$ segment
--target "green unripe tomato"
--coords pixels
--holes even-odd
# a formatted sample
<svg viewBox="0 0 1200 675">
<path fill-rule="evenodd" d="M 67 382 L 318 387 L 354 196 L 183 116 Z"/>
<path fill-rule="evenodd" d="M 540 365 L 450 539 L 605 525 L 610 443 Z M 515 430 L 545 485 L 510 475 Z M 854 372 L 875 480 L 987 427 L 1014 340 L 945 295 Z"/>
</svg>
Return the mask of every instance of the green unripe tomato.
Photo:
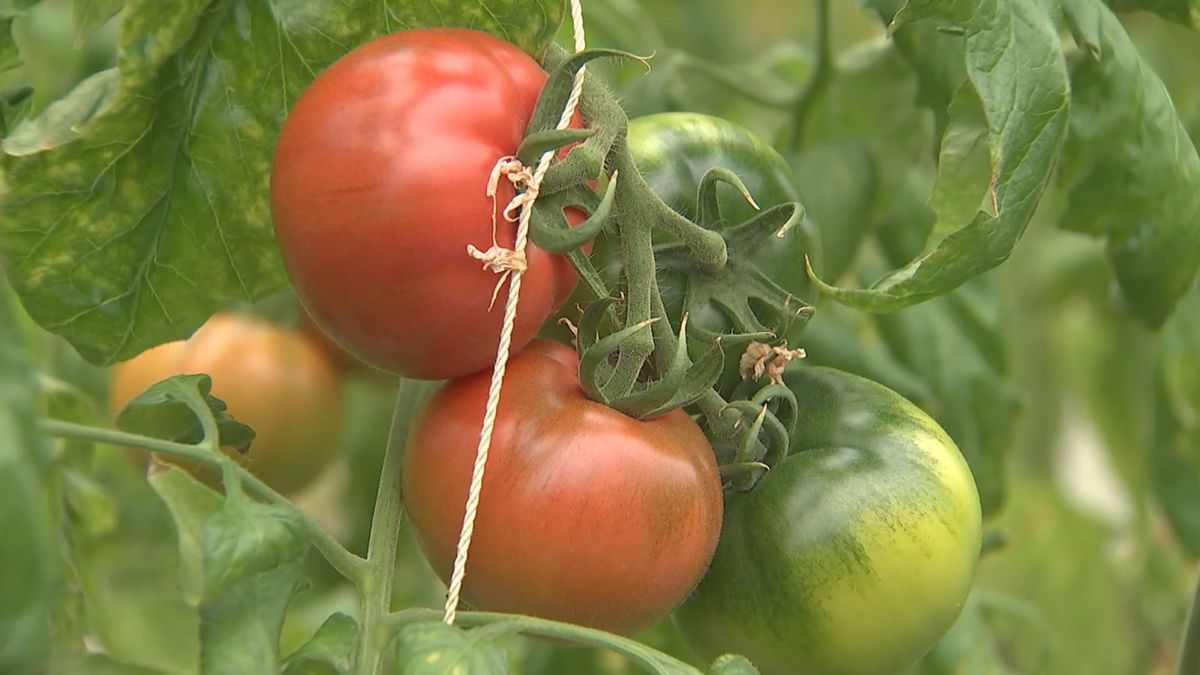
<svg viewBox="0 0 1200 675">
<path fill-rule="evenodd" d="M 709 655 L 731 652 L 747 655 L 765 675 L 892 675 L 917 662 L 955 622 L 970 590 L 981 544 L 981 508 L 972 475 L 954 443 L 932 418 L 904 398 L 873 381 L 827 368 L 806 367 L 787 374 L 787 384 L 799 400 L 802 415 L 789 457 L 777 464 L 751 491 L 729 494 L 719 546 L 707 575 L 675 617 L 686 636 Z"/>
<path fill-rule="evenodd" d="M 697 189 L 706 172 L 715 167 L 727 168 L 741 179 L 761 210 L 800 199 L 794 175 L 790 167 L 774 148 L 744 127 L 720 118 L 697 113 L 669 112 L 631 119 L 628 135 L 629 146 L 639 170 L 657 195 L 672 209 L 690 219 L 697 217 Z M 820 242 L 819 233 L 813 222 L 805 219 L 783 238 L 766 237 L 755 251 L 751 260 L 760 271 L 789 293 L 810 303 L 815 302 L 817 293 L 808 280 L 803 263 L 805 256 L 813 257 L 819 271 Z M 723 185 L 718 188 L 718 202 L 725 226 L 736 225 L 754 216 L 757 212 L 733 186 Z M 692 320 L 715 332 L 726 332 L 730 328 L 717 307 L 692 311 Z M 664 300 L 669 304 L 680 303 L 678 287 L 663 278 Z M 656 233 L 656 240 L 663 240 L 662 233 Z"/>
</svg>

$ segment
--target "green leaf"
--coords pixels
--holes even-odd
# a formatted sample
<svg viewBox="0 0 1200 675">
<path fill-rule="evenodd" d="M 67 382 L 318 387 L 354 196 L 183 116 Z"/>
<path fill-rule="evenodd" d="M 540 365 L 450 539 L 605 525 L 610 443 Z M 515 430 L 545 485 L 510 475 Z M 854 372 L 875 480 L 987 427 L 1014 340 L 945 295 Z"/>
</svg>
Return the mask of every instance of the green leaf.
<svg viewBox="0 0 1200 675">
<path fill-rule="evenodd" d="M 386 14 L 382 19 L 389 32 L 420 27 L 439 26 L 466 27 L 494 34 L 519 46 L 536 57 L 540 57 L 551 43 L 565 15 L 566 3 L 558 0 L 454 0 L 450 2 L 420 3 L 403 0 L 394 0 L 388 3 Z"/>
<path fill-rule="evenodd" d="M 1061 221 L 1062 227 L 1107 238 L 1109 257 L 1115 269 L 1119 287 L 1130 311 L 1148 326 L 1159 327 L 1190 287 L 1200 266 L 1200 159 L 1162 81 L 1143 60 L 1120 22 L 1099 0 L 1069 0 L 1063 5 L 1077 42 L 1090 54 L 1080 57 L 1072 72 L 1072 117 L 1061 177 L 1069 187 L 1069 204 Z"/>
<path fill-rule="evenodd" d="M 116 503 L 105 487 L 88 474 L 67 466 L 63 471 L 63 487 L 67 505 L 85 535 L 95 538 L 110 533 L 116 529 L 118 522 L 118 511 Z"/>
<path fill-rule="evenodd" d="M 32 155 L 64 145 L 78 138 L 82 128 L 106 106 L 117 91 L 119 84 L 119 73 L 115 67 L 94 74 L 84 79 L 65 97 L 53 103 L 41 114 L 18 125 L 8 137 L 3 140 L 3 154 L 10 156 L 21 156 Z"/>
<path fill-rule="evenodd" d="M 988 129 L 989 175 L 974 187 L 980 203 L 985 205 L 967 222 L 936 242 L 933 248 L 863 290 L 850 290 L 818 284 L 838 301 L 857 308 L 878 311 L 894 310 L 941 295 L 1006 260 L 1027 225 L 1048 183 L 1066 131 L 1068 83 L 1062 50 L 1054 22 L 1038 0 L 998 0 L 979 3 L 926 0 L 913 0 L 895 21 L 898 32 L 905 30 L 903 20 L 931 18 L 953 24 L 968 16 L 964 26 L 964 55 L 968 78 L 980 101 Z"/>
<path fill-rule="evenodd" d="M 395 665 L 396 671 L 411 675 L 505 675 L 508 671 L 506 654 L 504 650 L 486 638 L 486 632 L 478 629 L 467 631 L 439 622 L 414 623 L 402 630 L 397 637 L 397 659 Z"/>
<path fill-rule="evenodd" d="M 1000 655 L 1001 647 L 999 637 L 990 629 L 978 594 L 972 594 L 968 599 L 959 617 L 951 628 L 911 671 L 905 671 L 907 675 L 1006 675 L 1012 672 L 1005 664 Z"/>
<path fill-rule="evenodd" d="M 727 654 L 719 657 L 713 662 L 710 668 L 711 675 L 759 675 L 758 669 L 744 656 L 732 654 Z"/>
<path fill-rule="evenodd" d="M 53 633 L 63 608 L 66 574 L 60 534 L 61 510 L 55 476 L 45 442 L 36 425 L 34 382 L 18 332 L 10 329 L 17 325 L 12 295 L 6 285 L 0 282 L 0 326 L 4 326 L 4 337 L 0 341 L 0 516 L 0 647 L 0 672 L 37 672 L 48 663 L 53 644 Z"/>
<path fill-rule="evenodd" d="M 204 585 L 204 559 L 205 525 L 209 517 L 217 511 L 221 504 L 221 497 L 211 489 L 200 483 L 186 471 L 173 465 L 165 470 L 153 472 L 149 479 L 151 485 L 165 503 L 175 523 L 180 563 L 180 583 L 184 599 L 189 605 L 196 606 L 202 599 Z"/>
<path fill-rule="evenodd" d="M 120 662 L 102 653 L 90 653 L 67 662 L 55 671 L 56 675 L 162 675 L 162 671 L 150 668 Z"/>
<path fill-rule="evenodd" d="M 1197 22 L 1197 18 L 1200 14 L 1200 3 L 1196 0 L 1106 0 L 1108 5 L 1116 12 L 1130 12 L 1138 10 L 1148 11 L 1185 26 L 1194 27 Z"/>
<path fill-rule="evenodd" d="M 800 195 L 811 219 L 820 227 L 824 256 L 819 268 L 826 279 L 838 280 L 851 263 L 862 241 L 870 232 L 879 216 L 894 209 L 892 196 L 901 190 L 915 167 L 934 164 L 928 152 L 934 136 L 928 113 L 918 106 L 919 82 L 898 38 L 893 41 L 866 41 L 839 53 L 830 85 L 815 107 L 805 130 L 805 144 L 792 159 Z M 956 54 L 960 71 L 962 67 L 961 49 Z"/>
<path fill-rule="evenodd" d="M 284 615 L 291 598 L 305 584 L 300 559 L 308 543 L 297 544 L 290 518 L 270 511 L 278 507 L 252 504 L 244 494 L 224 500 L 183 470 L 174 466 L 152 474 L 149 481 L 168 507 L 175 522 L 180 555 L 182 592 L 187 603 L 200 606 L 201 671 L 204 675 L 277 672 L 279 661 L 279 636 Z"/>
<path fill-rule="evenodd" d="M 38 407 L 41 412 L 50 418 L 83 424 L 94 424 L 100 421 L 95 401 L 76 386 L 72 384 L 50 376 L 40 375 L 37 379 L 38 397 Z"/>
<path fill-rule="evenodd" d="M 32 87 L 25 85 L 0 90 L 0 139 L 9 136 L 9 131 L 26 116 L 31 106 L 32 98 Z"/>
<path fill-rule="evenodd" d="M 549 43 L 563 16 L 562 0 L 506 0 L 415 3 L 399 0 L 240 1 L 236 2 L 132 0 L 124 6 L 116 69 L 92 76 L 41 118 L 24 121 L 4 143 L 3 169 L 7 192 L 0 199 L 0 251 L 22 302 L 39 325 L 66 338 L 90 363 L 105 364 L 134 356 L 150 346 L 187 336 L 217 309 L 237 300 L 254 300 L 278 291 L 286 284 L 268 210 L 272 146 L 288 109 L 318 72 L 351 49 L 382 33 L 420 26 L 465 26 L 491 31 L 537 54 Z"/>
<path fill-rule="evenodd" d="M 990 172 L 987 141 L 988 127 L 978 98 L 971 86 L 963 86 L 956 93 L 949 107 L 950 122 L 942 138 L 939 157 L 937 177 L 929 205 L 937 215 L 930 235 L 939 239 L 953 232 L 963 222 L 970 220 L 977 212 L 989 209 L 990 205 L 981 203 L 978 186 L 987 182 Z"/>
<path fill-rule="evenodd" d="M 961 37 L 943 29 L 947 27 L 962 28 L 969 19 L 969 14 L 961 15 L 951 10 L 951 21 L 928 21 L 913 23 L 915 7 L 907 9 L 907 17 L 899 17 L 905 28 L 896 32 L 897 24 L 893 23 L 905 4 L 904 0 L 867 0 L 866 4 L 870 5 L 887 25 L 896 48 L 915 72 L 917 85 L 916 103 L 931 109 L 937 119 L 936 129 L 939 136 L 948 122 L 946 111 L 956 90 L 967 80 L 966 66 L 962 54 L 963 47 Z M 962 7 L 966 9 L 974 6 L 965 2 Z"/>
<path fill-rule="evenodd" d="M 351 669 L 353 652 L 358 631 L 358 626 L 353 618 L 337 611 L 323 623 L 313 636 L 287 658 L 283 670 L 284 675 L 348 675 Z"/>
<path fill-rule="evenodd" d="M 1200 667 L 1200 579 L 1197 579 L 1194 593 L 1188 613 L 1181 641 L 1182 645 L 1180 649 L 1178 675 L 1185 675 L 1196 672 Z"/>
<path fill-rule="evenodd" d="M 834 368 L 866 377 L 890 388 L 924 409 L 934 397 L 928 383 L 889 353 L 881 341 L 870 316 L 835 306 L 821 308 L 802 335 L 802 345 L 807 351 L 806 363 Z"/>
<path fill-rule="evenodd" d="M 1150 449 L 1149 464 L 1151 484 L 1153 488 L 1155 500 L 1161 505 L 1163 512 L 1183 547 L 1194 555 L 1200 552 L 1200 455 L 1195 449 L 1200 446 L 1200 434 L 1193 430 L 1190 434 L 1177 419 L 1172 418 L 1165 400 L 1156 409 L 1156 427 L 1155 441 Z"/>
<path fill-rule="evenodd" d="M 90 34 L 118 13 L 124 6 L 126 0 L 74 0 L 73 7 L 73 17 L 75 25 L 75 40 L 78 45 L 83 38 Z"/>
<path fill-rule="evenodd" d="M 119 413 L 116 421 L 118 429 L 182 443 L 199 444 L 205 437 L 204 429 L 206 418 L 214 420 L 218 432 L 220 445 L 233 447 L 243 451 L 249 448 L 255 433 L 250 427 L 235 420 L 227 413 L 224 402 L 210 395 L 212 383 L 208 375 L 173 376 L 154 385 L 131 401 Z"/>
<path fill-rule="evenodd" d="M 200 608 L 201 624 L 201 645 L 200 672 L 204 675 L 243 675 L 249 673 L 273 673 L 279 670 L 279 638 L 286 610 L 293 596 L 305 584 L 300 562 L 294 562 L 267 572 L 244 578 L 203 603 Z"/>
<path fill-rule="evenodd" d="M 1150 479 L 1155 497 L 1183 546 L 1193 554 L 1200 553 L 1200 356 L 1194 347 L 1200 340 L 1200 285 L 1185 299 L 1178 312 L 1167 325 L 1162 338 L 1162 349 L 1155 375 L 1154 435 L 1149 454 Z"/>
<path fill-rule="evenodd" d="M 849 141 L 841 142 L 833 141 L 807 145 L 792 164 L 797 176 L 797 185 L 809 216 L 819 226 L 823 250 L 822 263 L 824 274 L 831 279 L 837 279 L 849 266 L 868 230 L 872 204 L 876 196 L 878 166 L 864 143 Z"/>
<path fill-rule="evenodd" d="M 21 59 L 12 32 L 13 17 L 0 17 L 0 72 L 6 71 L 21 65 Z"/>
<path fill-rule="evenodd" d="M 225 590 L 244 579 L 301 559 L 310 547 L 306 526 L 300 515 L 292 509 L 256 502 L 239 491 L 235 491 L 224 500 L 218 510 L 206 519 L 203 532 L 204 594 L 207 597 Z"/>
</svg>

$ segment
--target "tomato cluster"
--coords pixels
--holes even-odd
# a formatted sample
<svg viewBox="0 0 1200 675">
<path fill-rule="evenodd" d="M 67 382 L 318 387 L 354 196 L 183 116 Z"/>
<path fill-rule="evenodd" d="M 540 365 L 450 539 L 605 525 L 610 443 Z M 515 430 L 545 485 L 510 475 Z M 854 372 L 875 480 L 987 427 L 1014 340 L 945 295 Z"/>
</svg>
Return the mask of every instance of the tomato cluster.
<svg viewBox="0 0 1200 675">
<path fill-rule="evenodd" d="M 501 179 L 494 200 L 484 192 L 497 160 L 516 153 L 547 76 L 539 64 L 512 44 L 472 30 L 413 30 L 381 38 L 349 53 L 319 76 L 296 103 L 278 140 L 271 186 L 274 221 L 289 275 L 308 312 L 338 343 L 367 363 L 408 377 L 451 380 L 424 408 L 410 436 L 402 487 L 414 530 L 434 569 L 445 578 L 451 571 L 487 393 L 503 313 L 491 303 L 498 276 L 467 255 L 466 247 L 513 246 L 515 227 L 502 213 L 515 191 Z M 529 613 L 627 632 L 643 629 L 673 611 L 695 585 L 713 556 L 721 521 L 721 486 L 712 449 L 698 425 L 682 411 L 641 422 L 587 399 L 579 382 L 577 356 L 564 346 L 529 340 L 570 295 L 577 279 L 567 260 L 530 244 L 508 365 L 465 587 L 466 600 L 483 608 Z"/>
<path fill-rule="evenodd" d="M 797 402 L 787 455 L 748 492 L 723 483 L 712 444 L 681 403 L 634 418 L 595 400 L 575 349 L 533 338 L 572 293 L 577 274 L 566 256 L 528 246 L 520 302 L 477 512 L 463 599 L 481 609 L 536 615 L 630 634 L 646 628 L 677 610 L 679 625 L 702 652 L 744 652 L 767 673 L 877 674 L 905 667 L 927 650 L 955 619 L 971 583 L 979 546 L 979 501 L 969 472 L 955 445 L 929 417 L 893 392 L 866 380 L 816 368 L 793 369 L 786 384 Z M 503 312 L 493 305 L 499 276 L 467 255 L 467 248 L 512 247 L 516 225 L 504 215 L 515 188 L 502 178 L 493 199 L 485 191 L 498 160 L 517 154 L 548 75 L 521 49 L 491 36 L 460 29 L 423 29 L 382 37 L 347 54 L 316 79 L 291 110 L 278 142 L 271 184 L 273 216 L 287 271 L 308 313 L 340 346 L 373 366 L 410 378 L 449 379 L 422 408 L 410 432 L 399 481 L 416 540 L 436 573 L 447 580 L 453 568 L 489 390 Z M 652 270 L 663 317 L 677 326 L 691 312 L 694 342 L 725 334 L 775 334 L 796 341 L 817 298 L 802 268 L 805 256 L 820 264 L 817 226 L 799 216 L 798 193 L 788 162 L 753 134 L 724 120 L 689 113 L 634 120 L 620 140 L 665 214 L 697 223 L 705 237 L 717 232 L 726 245 L 728 264 L 705 268 L 687 265 L 687 241 L 656 239 L 665 260 L 684 261 Z M 191 341 L 144 354 L 157 373 L 209 369 L 234 414 L 258 426 L 229 383 L 208 326 Z M 630 251 L 600 241 L 592 257 L 619 280 Z M 729 395 L 741 378 L 727 367 L 714 396 Z M 301 433 L 311 455 L 326 459 L 329 445 Z M 276 407 L 299 383 L 284 393 L 253 396 Z M 266 427 L 259 430 L 262 444 L 287 430 Z M 263 450 L 255 470 L 269 471 L 271 450 Z M 714 192 L 714 174 L 730 185 Z"/>
</svg>

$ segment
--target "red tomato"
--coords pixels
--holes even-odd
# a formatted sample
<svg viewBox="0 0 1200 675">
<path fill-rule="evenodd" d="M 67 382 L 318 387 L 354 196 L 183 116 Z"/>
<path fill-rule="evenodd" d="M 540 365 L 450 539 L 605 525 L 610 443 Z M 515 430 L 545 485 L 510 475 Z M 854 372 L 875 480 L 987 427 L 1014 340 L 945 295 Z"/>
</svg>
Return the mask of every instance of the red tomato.
<svg viewBox="0 0 1200 675">
<path fill-rule="evenodd" d="M 366 362 L 411 378 L 437 379 L 461 376 L 491 366 L 503 314 L 503 299 L 488 310 L 498 277 L 465 253 L 468 243 L 484 251 L 492 245 L 492 214 L 496 214 L 496 238 L 500 246 L 512 247 L 516 228 L 499 215 L 514 193 L 511 184 L 502 178 L 494 205 L 484 191 L 496 160 L 517 151 L 546 75 L 537 62 L 517 47 L 491 35 L 464 29 L 417 29 L 381 37 L 349 53 L 316 78 L 289 114 L 277 143 L 271 185 L 273 215 L 287 270 L 303 303 L 322 328 Z M 567 260 L 530 245 L 513 342 L 514 351 L 522 348 L 569 295 L 577 279 Z"/>
<path fill-rule="evenodd" d="M 574 351 L 538 340 L 508 363 L 464 584 L 464 600 L 481 609 L 530 614 L 628 634 L 647 627 L 669 614 L 692 590 L 708 566 L 717 543 L 723 512 L 721 484 L 712 448 L 695 422 L 681 410 L 643 422 L 588 399 L 579 385 Z M 452 570 L 491 373 L 482 372 L 448 383 L 433 396 L 415 423 L 409 441 L 402 480 L 405 501 L 418 542 L 436 572 L 447 580 Z"/>
</svg>

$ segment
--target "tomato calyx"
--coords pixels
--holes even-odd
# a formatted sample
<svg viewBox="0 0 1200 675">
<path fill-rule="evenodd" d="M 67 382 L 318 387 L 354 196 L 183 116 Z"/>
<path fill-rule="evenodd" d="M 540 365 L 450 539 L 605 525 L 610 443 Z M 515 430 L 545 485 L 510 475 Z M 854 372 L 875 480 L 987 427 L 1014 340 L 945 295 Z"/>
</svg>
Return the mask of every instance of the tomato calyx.
<svg viewBox="0 0 1200 675">
<path fill-rule="evenodd" d="M 600 383 L 611 381 L 614 368 L 612 358 L 622 344 L 639 332 L 648 330 L 658 319 L 653 318 L 600 338 L 599 333 L 604 313 L 615 300 L 605 298 L 588 306 L 581 317 L 576 335 L 580 358 L 579 376 L 582 386 L 589 397 L 629 416 L 641 419 L 650 419 L 664 415 L 671 411 L 694 403 L 710 391 L 722 372 L 724 361 L 723 352 L 716 343 L 694 363 L 689 357 L 684 333 L 686 329 L 687 317 L 683 318 L 674 354 L 665 369 L 657 379 L 635 385 L 631 391 L 611 396 Z"/>
<path fill-rule="evenodd" d="M 680 214 L 658 196 L 637 167 L 628 137 L 629 118 L 614 97 L 596 80 L 586 80 L 579 108 L 588 129 L 565 132 L 554 131 L 578 70 L 590 60 L 602 57 L 645 59 L 614 50 L 592 50 L 571 56 L 553 46 L 542 65 L 551 73 L 538 99 L 518 155 L 524 162 L 550 150 L 562 155 L 544 174 L 531 208 L 530 237 L 539 248 L 565 255 L 595 299 L 583 309 L 575 329 L 581 387 L 589 398 L 637 419 L 653 419 L 685 406 L 705 417 L 708 436 L 733 450 L 725 460 L 744 469 L 730 472 L 728 483 L 745 487 L 768 466 L 787 454 L 789 425 L 780 419 L 794 419 L 794 408 L 776 388 L 748 384 L 741 400 L 728 401 L 715 389 L 731 358 L 736 362 L 747 345 L 756 341 L 776 341 L 796 321 L 807 322 L 812 306 L 791 295 L 745 259 L 766 238 L 785 235 L 804 219 L 804 209 L 795 201 L 770 207 L 733 226 L 727 226 L 717 200 L 718 185 L 732 186 L 752 205 L 755 200 L 740 177 L 726 168 L 709 170 L 698 187 L 696 220 Z M 608 279 L 599 273 L 583 248 L 602 232 L 620 245 L 620 279 Z M 666 267 L 683 277 L 686 299 L 681 307 L 664 303 L 658 272 Z M 706 304 L 722 307 L 732 328 L 712 327 L 699 310 Z M 573 228 L 564 213 L 571 208 L 588 214 L 587 220 Z M 672 243 L 655 248 L 653 231 L 660 230 Z"/>
<path fill-rule="evenodd" d="M 709 326 L 693 324 L 691 331 L 699 337 L 711 340 L 720 335 L 744 335 L 755 333 L 787 334 L 795 321 L 807 323 L 815 310 L 810 304 L 786 291 L 750 261 L 750 254 L 767 237 L 782 237 L 803 219 L 804 210 L 797 202 L 776 206 L 761 212 L 746 222 L 720 230 L 730 254 L 729 261 L 721 270 L 714 272 L 695 262 L 682 244 L 674 242 L 658 246 L 655 257 L 661 268 L 678 276 L 684 289 L 682 312 L 695 313 L 708 306 L 718 307 L 732 330 L 720 333 Z M 709 208 L 718 209 L 714 200 Z M 720 215 L 709 215 L 715 222 Z"/>
</svg>

